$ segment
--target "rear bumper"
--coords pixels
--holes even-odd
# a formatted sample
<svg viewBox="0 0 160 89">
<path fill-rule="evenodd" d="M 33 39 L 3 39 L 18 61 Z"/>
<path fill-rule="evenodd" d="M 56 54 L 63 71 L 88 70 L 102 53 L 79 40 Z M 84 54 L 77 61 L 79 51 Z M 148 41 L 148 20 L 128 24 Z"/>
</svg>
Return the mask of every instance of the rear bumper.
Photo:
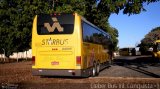
<svg viewBox="0 0 160 89">
<path fill-rule="evenodd" d="M 83 77 L 89 77 L 92 73 L 92 69 L 90 68 L 86 69 L 73 69 L 75 70 L 69 69 L 32 69 L 32 74 L 36 76 L 68 76 Z"/>
</svg>

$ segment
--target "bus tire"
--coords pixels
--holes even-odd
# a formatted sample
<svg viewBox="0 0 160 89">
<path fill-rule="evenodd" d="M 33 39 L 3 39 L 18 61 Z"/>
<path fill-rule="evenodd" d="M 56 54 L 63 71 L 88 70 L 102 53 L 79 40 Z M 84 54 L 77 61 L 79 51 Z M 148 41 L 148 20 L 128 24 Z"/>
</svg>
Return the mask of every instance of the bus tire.
<svg viewBox="0 0 160 89">
<path fill-rule="evenodd" d="M 95 61 L 93 64 L 92 73 L 92 77 L 95 77 L 96 75 L 96 71 L 97 73 L 96 69 L 97 71 L 96 67 L 97 69 Z"/>
<path fill-rule="evenodd" d="M 96 76 L 98 76 L 100 71 L 100 62 L 98 62 L 96 66 Z"/>
</svg>

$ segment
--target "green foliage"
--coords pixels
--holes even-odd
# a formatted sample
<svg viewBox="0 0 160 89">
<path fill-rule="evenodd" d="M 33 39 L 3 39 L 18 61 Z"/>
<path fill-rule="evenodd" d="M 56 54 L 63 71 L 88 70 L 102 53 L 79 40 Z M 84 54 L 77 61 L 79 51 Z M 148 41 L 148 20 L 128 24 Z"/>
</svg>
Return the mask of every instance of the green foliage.
<svg viewBox="0 0 160 89">
<path fill-rule="evenodd" d="M 141 42 L 147 45 L 152 46 L 155 41 L 156 40 L 160 39 L 160 27 L 157 27 L 153 29 L 145 36 L 145 38 L 141 40 Z"/>
<path fill-rule="evenodd" d="M 100 0 L 100 5 L 99 3 L 100 10 L 105 12 L 112 13 L 116 13 L 118 14 L 120 10 L 123 10 L 124 15 L 125 14 L 130 14 L 128 15 L 134 14 L 138 14 L 142 11 L 146 11 L 144 7 L 143 8 L 143 3 L 147 3 L 147 4 L 155 2 L 157 2 L 160 0 Z"/>
<path fill-rule="evenodd" d="M 140 46 L 142 51 L 145 52 L 151 47 L 152 47 L 155 41 L 160 39 L 160 27 L 157 27 L 153 29 L 147 34 L 146 35 L 141 41 L 141 44 L 138 46 Z"/>
<path fill-rule="evenodd" d="M 36 14 L 45 13 L 71 13 L 76 12 L 88 19 L 91 22 L 101 28 L 105 31 L 110 33 L 111 35 L 114 46 L 112 47 L 115 49 L 117 45 L 118 41 L 117 39 L 118 35 L 118 30 L 114 28 L 109 25 L 108 20 L 109 16 L 113 13 L 119 13 L 119 11 L 123 9 L 124 14 L 137 14 L 144 10 L 143 5 L 144 1 L 145 2 L 149 3 L 158 1 L 160 0 L 97 0 L 47 0 L 0 0 L 0 48 L 4 48 L 6 51 L 6 55 L 9 56 L 13 52 L 26 50 L 30 48 L 31 40 L 31 33 L 32 23 L 33 19 Z M 0 49 L 1 54 L 2 53 L 2 49 Z"/>
<path fill-rule="evenodd" d="M 50 10 L 48 10 L 49 8 L 48 2 L 47 2 L 43 0 L 32 0 L 34 1 L 26 0 L 1 0 L 0 3 L 0 28 L 1 26 L 0 31 L 0 48 L 4 48 L 6 52 L 6 56 L 8 56 L 14 52 L 18 51 L 22 51 L 26 50 L 30 48 L 31 37 L 31 33 L 32 21 L 35 14 L 45 13 L 49 13 Z M 1 52 L 2 54 L 2 51 Z"/>
</svg>

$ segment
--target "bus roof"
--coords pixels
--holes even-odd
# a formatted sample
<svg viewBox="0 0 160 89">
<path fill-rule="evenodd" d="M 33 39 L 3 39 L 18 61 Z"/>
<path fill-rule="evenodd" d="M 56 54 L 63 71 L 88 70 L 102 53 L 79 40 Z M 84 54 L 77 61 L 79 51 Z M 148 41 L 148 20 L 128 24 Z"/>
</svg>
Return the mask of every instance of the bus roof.
<svg viewBox="0 0 160 89">
<path fill-rule="evenodd" d="M 155 43 L 160 43 L 160 40 L 156 40 Z"/>
</svg>

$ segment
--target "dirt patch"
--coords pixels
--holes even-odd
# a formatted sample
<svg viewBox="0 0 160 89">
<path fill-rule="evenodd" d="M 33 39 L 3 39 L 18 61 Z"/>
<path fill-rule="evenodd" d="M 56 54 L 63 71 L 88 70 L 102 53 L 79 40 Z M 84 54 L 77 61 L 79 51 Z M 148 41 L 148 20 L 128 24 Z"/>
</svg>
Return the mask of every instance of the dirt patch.
<svg viewBox="0 0 160 89">
<path fill-rule="evenodd" d="M 32 76 L 32 70 L 31 65 L 32 67 L 31 61 L 21 61 L 23 62 L 8 63 L 4 64 L 0 64 L 0 88 L 5 89 L 13 88 L 16 89 L 56 89 L 80 89 L 78 88 L 85 89 L 125 89 L 159 89 L 160 83 L 160 79 L 158 78 L 141 78 L 115 77 L 97 77 L 81 78 L 63 77 L 48 77 Z"/>
</svg>

